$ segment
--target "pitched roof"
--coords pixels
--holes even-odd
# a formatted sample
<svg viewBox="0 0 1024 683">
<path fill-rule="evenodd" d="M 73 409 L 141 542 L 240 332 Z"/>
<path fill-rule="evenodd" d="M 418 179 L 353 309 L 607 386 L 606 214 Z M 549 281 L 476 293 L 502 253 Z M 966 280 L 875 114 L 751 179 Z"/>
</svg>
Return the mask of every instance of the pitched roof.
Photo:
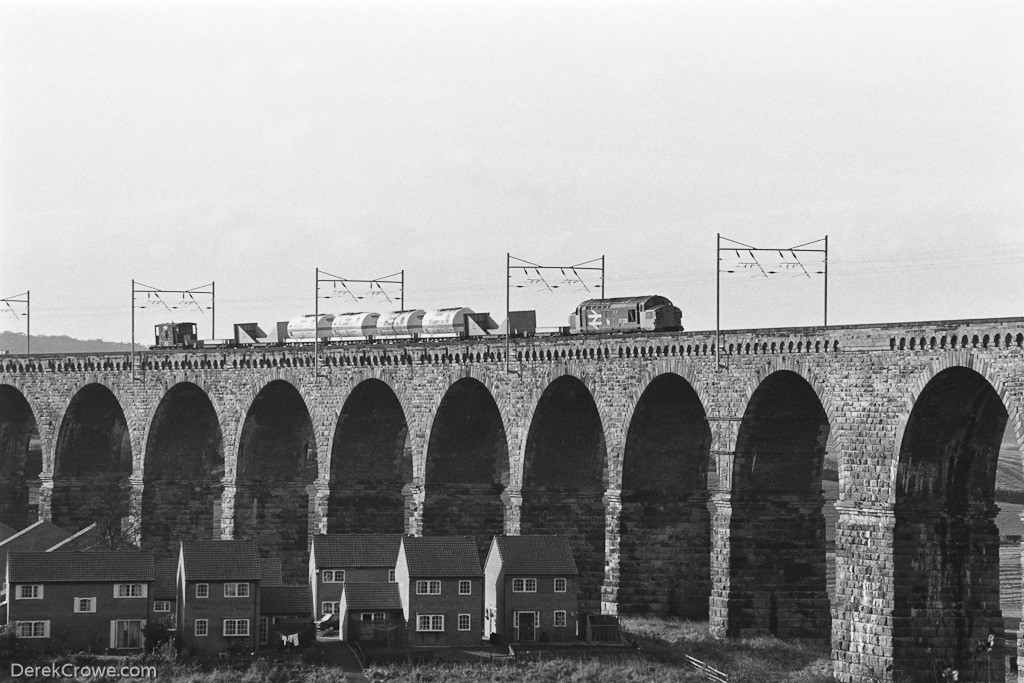
<svg viewBox="0 0 1024 683">
<path fill-rule="evenodd" d="M 343 588 L 342 595 L 348 610 L 403 610 L 398 584 L 387 582 L 382 583 L 374 582 L 372 583 L 346 583 Z"/>
<path fill-rule="evenodd" d="M 184 559 L 185 577 L 187 581 L 217 581 L 248 580 L 257 581 L 261 578 L 257 546 L 255 542 L 250 540 L 205 540 L 203 541 L 182 541 L 181 549 Z"/>
<path fill-rule="evenodd" d="M 507 573 L 549 575 L 579 575 L 567 537 L 552 535 L 528 535 L 526 536 L 494 536 L 493 544 L 497 549 L 503 567 Z"/>
<path fill-rule="evenodd" d="M 314 559 L 316 567 L 381 567 L 393 568 L 396 562 L 402 537 L 400 534 L 326 534 L 315 536 L 313 541 Z"/>
<path fill-rule="evenodd" d="M 478 549 L 474 538 L 466 536 L 441 536 L 437 537 L 406 537 L 402 539 L 410 576 L 419 577 L 465 577 L 482 575 Z"/>
<path fill-rule="evenodd" d="M 260 586 L 260 614 L 291 614 L 312 615 L 312 606 L 309 586 Z"/>
<path fill-rule="evenodd" d="M 163 556 L 155 559 L 155 579 L 151 588 L 152 598 L 156 600 L 177 600 L 176 584 L 177 580 L 178 557 Z"/>
<path fill-rule="evenodd" d="M 104 550 L 111 549 L 106 547 L 102 531 L 97 523 L 95 522 L 76 533 L 48 548 L 46 552 L 65 551 Z"/>
<path fill-rule="evenodd" d="M 14 551 L 9 554 L 9 568 L 10 582 L 59 583 L 153 582 L 154 578 L 154 560 L 151 552 L 128 551 L 110 551 L 51 553 L 35 551 L 31 552 Z"/>
<path fill-rule="evenodd" d="M 283 559 L 274 557 L 270 558 L 259 558 L 261 586 L 279 586 L 283 585 Z"/>
<path fill-rule="evenodd" d="M 5 565 L 8 552 L 16 551 L 44 551 L 60 541 L 69 538 L 72 534 L 46 520 L 40 520 L 0 542 L 0 570 Z"/>
</svg>

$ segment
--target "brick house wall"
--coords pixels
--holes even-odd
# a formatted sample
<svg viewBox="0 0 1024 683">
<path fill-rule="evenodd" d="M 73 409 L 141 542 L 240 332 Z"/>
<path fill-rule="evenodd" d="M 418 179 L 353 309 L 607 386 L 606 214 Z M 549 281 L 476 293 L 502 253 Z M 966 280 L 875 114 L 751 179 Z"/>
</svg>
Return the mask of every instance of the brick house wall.
<svg viewBox="0 0 1024 683">
<path fill-rule="evenodd" d="M 196 653 L 218 653 L 233 650 L 244 652 L 258 651 L 259 603 L 259 583 L 249 581 L 249 598 L 224 597 L 224 584 L 237 582 L 218 582 L 186 581 L 184 587 L 184 601 L 179 593 L 178 603 L 179 607 L 178 629 L 185 647 Z M 249 619 L 249 635 L 224 637 L 224 619 Z M 207 619 L 208 636 L 195 636 L 195 620 Z M 196 584 L 207 583 L 209 587 L 209 598 L 196 598 Z"/>
<path fill-rule="evenodd" d="M 114 598 L 114 583 L 43 583 L 43 599 L 13 599 L 8 602 L 9 621 L 50 621 L 50 637 L 42 639 L 34 638 L 19 638 L 19 643 L 30 649 L 94 652 L 104 652 L 111 648 L 111 620 L 140 620 L 146 623 L 151 617 L 151 600 L 148 596 L 149 584 L 143 583 L 147 588 L 147 597 L 133 598 Z M 74 613 L 75 598 L 95 598 L 95 613 Z M 14 584 L 15 596 L 19 584 Z"/>
</svg>

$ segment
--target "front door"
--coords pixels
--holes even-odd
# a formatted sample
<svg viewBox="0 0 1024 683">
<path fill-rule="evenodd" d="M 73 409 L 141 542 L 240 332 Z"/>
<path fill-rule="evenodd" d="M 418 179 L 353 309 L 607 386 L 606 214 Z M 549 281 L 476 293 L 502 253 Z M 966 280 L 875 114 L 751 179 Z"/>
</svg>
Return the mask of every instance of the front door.
<svg viewBox="0 0 1024 683">
<path fill-rule="evenodd" d="M 534 641 L 536 629 L 535 616 L 535 612 L 518 612 L 518 639 L 520 642 L 529 641 Z"/>
</svg>

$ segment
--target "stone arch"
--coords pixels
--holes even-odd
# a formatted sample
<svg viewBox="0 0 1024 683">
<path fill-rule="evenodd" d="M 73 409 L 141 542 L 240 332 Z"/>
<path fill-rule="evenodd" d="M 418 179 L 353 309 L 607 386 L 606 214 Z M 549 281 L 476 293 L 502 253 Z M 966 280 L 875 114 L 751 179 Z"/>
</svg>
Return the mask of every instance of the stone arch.
<svg viewBox="0 0 1024 683">
<path fill-rule="evenodd" d="M 816 387 L 800 371 L 802 363 L 777 363 L 768 374 L 760 373 L 737 430 L 734 460 L 732 464 L 728 608 L 729 635 L 771 634 L 786 639 L 810 639 L 826 643 L 830 629 L 830 614 L 826 580 L 826 532 L 823 512 L 822 473 L 829 434 L 834 421 L 825 408 L 820 385 Z"/>
<path fill-rule="evenodd" d="M 895 517 L 893 540 L 894 599 L 892 616 L 894 677 L 911 675 L 923 666 L 948 665 L 966 672 L 974 661 L 976 643 L 994 633 L 995 643 L 991 660 L 996 662 L 995 681 L 1002 677 L 1005 647 L 999 596 L 999 531 L 995 524 L 995 472 L 1005 427 L 1012 424 L 1018 447 L 1021 443 L 1021 409 L 1019 400 L 1009 393 L 1001 378 L 986 361 L 963 350 L 932 362 L 910 387 L 896 435 L 890 473 Z"/>
<path fill-rule="evenodd" d="M 492 536 L 503 532 L 505 511 L 502 495 L 510 480 L 509 445 L 504 418 L 490 389 L 476 377 L 462 376 L 449 385 L 433 413 L 427 441 L 424 468 L 424 489 L 423 530 L 425 535 L 470 535 L 476 538 L 481 557 L 485 556 Z"/>
<path fill-rule="evenodd" d="M 600 591 L 604 579 L 605 541 L 605 521 L 604 492 L 607 481 L 607 438 L 601 412 L 590 382 L 564 371 L 558 373 L 544 387 L 529 416 L 527 436 L 523 443 L 522 501 L 520 530 L 522 534 L 553 533 L 568 536 L 580 574 L 580 609 L 596 611 L 600 606 Z"/>
<path fill-rule="evenodd" d="M 38 499 L 43 465 L 42 444 L 39 431 L 38 414 L 24 393 L 12 384 L 0 384 L 0 522 L 16 530 L 20 530 L 37 519 L 39 515 Z"/>
<path fill-rule="evenodd" d="M 54 472 L 56 468 L 57 443 L 59 436 L 60 427 L 64 424 L 68 411 L 72 407 L 72 403 L 82 390 L 91 385 L 97 385 L 104 388 L 112 394 L 121 410 L 127 422 L 128 414 L 123 408 L 132 405 L 132 397 L 125 394 L 119 384 L 108 381 L 108 377 L 101 373 L 88 373 L 70 386 L 67 394 L 68 398 L 57 413 L 52 423 L 55 430 L 53 437 L 53 447 L 48 457 L 44 447 L 44 472 Z M 138 429 L 134 430 L 129 429 L 128 433 L 131 450 L 133 454 L 143 452 L 142 430 Z"/>
<path fill-rule="evenodd" d="M 145 450 L 142 456 L 141 540 L 145 547 L 167 555 L 174 555 L 180 540 L 203 540 L 220 538 L 222 525 L 221 503 L 224 471 L 224 441 L 219 414 L 208 392 L 194 382 L 183 380 L 171 385 L 154 408 L 145 429 Z"/>
<path fill-rule="evenodd" d="M 404 533 L 406 526 L 405 518 L 413 476 L 413 449 L 404 396 L 381 373 L 362 373 L 352 379 L 349 391 L 334 422 L 329 469 L 326 478 L 328 482 L 327 533 Z"/>
<path fill-rule="evenodd" d="M 129 426 L 122 403 L 111 387 L 99 382 L 86 382 L 72 395 L 62 412 L 53 455 L 53 489 L 51 501 L 51 520 L 57 525 L 76 530 L 95 522 L 101 523 L 115 539 L 134 540 L 135 530 L 130 528 L 131 498 L 128 484 L 133 470 L 133 446 Z"/>
<path fill-rule="evenodd" d="M 711 433 L 704 402 L 693 383 L 678 372 L 666 371 L 647 378 L 632 404 L 623 454 L 621 489 L 618 608 L 620 613 L 653 612 L 701 620 L 707 619 L 711 584 L 710 562 L 711 544 L 707 489 L 707 471 L 710 457 Z"/>
<path fill-rule="evenodd" d="M 286 579 L 297 580 L 303 576 L 310 529 L 313 484 L 318 475 L 315 423 L 307 402 L 297 387 L 286 379 L 278 377 L 264 384 L 247 408 L 237 440 L 234 507 L 234 537 L 257 540 L 262 555 L 282 557 Z M 280 376 L 282 370 L 272 372 Z"/>
</svg>

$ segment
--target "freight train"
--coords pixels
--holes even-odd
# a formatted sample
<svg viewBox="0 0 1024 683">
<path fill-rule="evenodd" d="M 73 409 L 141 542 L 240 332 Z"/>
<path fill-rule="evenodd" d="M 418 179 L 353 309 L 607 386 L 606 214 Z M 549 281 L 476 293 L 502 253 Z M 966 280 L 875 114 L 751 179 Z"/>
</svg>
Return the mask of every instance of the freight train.
<svg viewBox="0 0 1024 683">
<path fill-rule="evenodd" d="M 289 321 L 277 323 L 277 345 L 309 344 L 315 340 L 326 344 L 359 341 L 375 341 L 478 338 L 492 336 L 498 326 L 488 313 L 476 313 L 465 306 L 428 311 L 418 309 L 382 313 L 368 312 L 298 316 Z M 682 330 L 680 309 L 665 297 L 654 295 L 588 300 L 581 303 L 569 317 L 569 326 L 559 330 L 565 334 L 587 334 L 628 333 Z M 267 335 L 254 323 L 235 324 L 233 339 L 198 340 L 195 323 L 163 323 L 155 327 L 156 348 L 203 348 L 262 345 Z M 536 333 L 535 313 L 529 312 L 511 312 L 513 336 L 531 336 Z"/>
</svg>

